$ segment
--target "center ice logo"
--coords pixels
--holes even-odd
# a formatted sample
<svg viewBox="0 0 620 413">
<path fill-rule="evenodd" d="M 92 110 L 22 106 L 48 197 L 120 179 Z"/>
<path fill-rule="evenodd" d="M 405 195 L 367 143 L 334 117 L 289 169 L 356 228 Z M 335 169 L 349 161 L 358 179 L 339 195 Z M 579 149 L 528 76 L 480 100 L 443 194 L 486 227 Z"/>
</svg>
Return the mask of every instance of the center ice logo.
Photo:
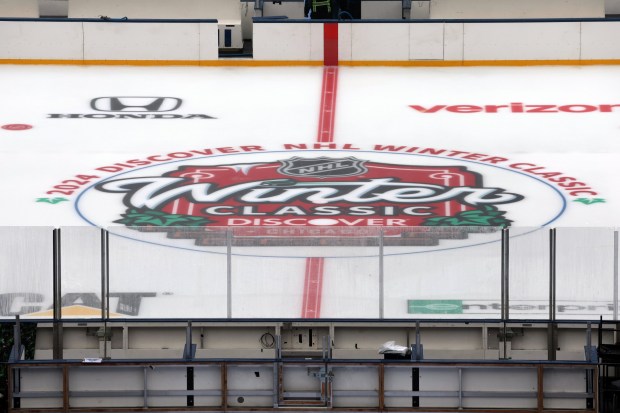
<svg viewBox="0 0 620 413">
<path fill-rule="evenodd" d="M 389 164 L 351 157 L 339 158 L 318 157 L 310 158 L 294 157 L 273 162 L 208 165 L 185 164 L 159 176 L 135 176 L 103 182 L 96 186 L 97 191 L 108 193 L 122 193 L 126 209 L 115 222 L 131 227 L 155 227 L 174 226 L 193 227 L 216 226 L 222 227 L 239 226 L 375 226 L 400 227 L 425 226 L 507 226 L 512 222 L 497 206 L 520 201 L 524 196 L 496 187 L 484 187 L 481 175 L 462 166 L 436 166 Z"/>
</svg>

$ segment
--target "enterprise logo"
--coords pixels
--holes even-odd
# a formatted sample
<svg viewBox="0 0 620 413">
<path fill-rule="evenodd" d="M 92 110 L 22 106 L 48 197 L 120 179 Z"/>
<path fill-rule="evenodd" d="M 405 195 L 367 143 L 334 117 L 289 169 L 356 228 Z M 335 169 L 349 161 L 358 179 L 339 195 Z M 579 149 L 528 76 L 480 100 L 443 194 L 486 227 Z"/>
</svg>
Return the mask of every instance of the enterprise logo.
<svg viewBox="0 0 620 413">
<path fill-rule="evenodd" d="M 490 300 L 463 300 L 459 299 L 437 300 L 418 300 L 412 299 L 407 301 L 407 314 L 431 314 L 496 315 L 501 311 L 501 302 Z M 555 310 L 557 314 L 565 316 L 570 315 L 587 315 L 596 316 L 612 314 L 614 309 L 613 303 L 606 301 L 595 302 L 585 301 L 561 301 L 556 303 Z M 511 315 L 516 317 L 518 315 L 530 316 L 534 314 L 543 314 L 547 315 L 549 312 L 549 303 L 544 301 L 511 301 L 509 307 Z"/>
<path fill-rule="evenodd" d="M 561 113 L 588 113 L 592 112 L 611 113 L 617 108 L 616 112 L 620 112 L 620 104 L 601 104 L 597 105 L 583 104 L 552 105 L 544 104 L 525 104 L 521 102 L 512 102 L 512 103 L 500 105 L 471 105 L 467 104 L 449 105 L 436 105 L 427 107 L 419 105 L 409 105 L 412 109 L 420 113 L 429 114 L 442 112 L 461 113 Z"/>
<path fill-rule="evenodd" d="M 93 98 L 90 102 L 90 108 L 97 113 L 75 114 L 62 114 L 56 113 L 52 114 L 48 114 L 48 118 L 55 119 L 60 119 L 64 118 L 73 119 L 214 119 L 213 117 L 205 114 L 192 114 L 170 113 L 175 111 L 182 106 L 183 100 L 176 97 L 136 96 L 111 96 L 107 97 L 99 97 Z"/>
</svg>

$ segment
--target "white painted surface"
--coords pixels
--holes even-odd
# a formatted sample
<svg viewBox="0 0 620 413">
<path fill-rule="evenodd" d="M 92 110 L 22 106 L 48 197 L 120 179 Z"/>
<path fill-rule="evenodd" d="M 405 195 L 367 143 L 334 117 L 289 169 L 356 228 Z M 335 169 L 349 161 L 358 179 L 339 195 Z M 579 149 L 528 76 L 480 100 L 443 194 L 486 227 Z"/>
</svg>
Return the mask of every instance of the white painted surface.
<svg viewBox="0 0 620 413">
<path fill-rule="evenodd" d="M 172 24 L 158 23 L 138 23 L 134 24 L 120 23 L 86 23 L 84 25 L 84 59 L 91 60 L 199 60 L 199 23 Z"/>
<path fill-rule="evenodd" d="M 240 20 L 239 0 L 176 0 L 172 2 L 165 0 L 69 0 L 69 7 L 68 12 L 70 18 L 97 18 L 102 15 L 112 18 L 119 18 L 126 17 L 132 19 L 144 18 L 159 19 L 207 19 Z"/>
<path fill-rule="evenodd" d="M 620 54 L 620 43 L 616 40 L 620 38 L 620 22 L 610 22 L 603 24 L 594 24 L 594 22 L 581 22 L 581 59 L 585 60 L 594 59 L 617 59 Z"/>
<path fill-rule="evenodd" d="M 511 23 L 466 23 L 464 27 L 464 60 L 579 60 L 580 37 L 579 39 L 580 22 L 563 22 L 561 23 L 521 23 L 516 26 Z"/>
<path fill-rule="evenodd" d="M 39 7 L 38 0 L 0 0 L 0 17 L 11 18 L 39 18 Z"/>
<path fill-rule="evenodd" d="M 444 23 L 444 60 L 449 61 L 459 61 L 463 60 L 464 25 L 463 23 Z"/>
<path fill-rule="evenodd" d="M 311 25 L 302 23 L 285 23 L 281 24 L 266 23 L 254 25 L 253 55 L 255 60 L 311 60 Z"/>
<path fill-rule="evenodd" d="M 6 21 L 0 23 L 0 56 L 4 59 L 58 59 L 83 60 L 83 42 L 82 23 L 68 22 L 16 22 Z"/>
<path fill-rule="evenodd" d="M 310 60 L 315 61 L 324 61 L 324 25 L 321 23 L 317 24 L 310 24 Z"/>
<path fill-rule="evenodd" d="M 68 17 L 68 0 L 39 0 L 39 8 L 40 16 L 53 17 Z"/>
<path fill-rule="evenodd" d="M 361 19 L 402 19 L 402 2 L 398 1 L 381 0 L 379 1 L 366 0 L 361 2 Z"/>
<path fill-rule="evenodd" d="M 430 19 L 500 19 L 505 18 L 509 19 L 532 18 L 601 18 L 605 16 L 605 0 L 523 0 L 519 1 L 505 0 L 430 0 Z"/>
<path fill-rule="evenodd" d="M 218 58 L 218 25 L 217 23 L 199 23 L 199 60 L 217 60 Z"/>
<path fill-rule="evenodd" d="M 409 35 L 409 24 L 371 23 L 356 23 L 352 25 L 352 59 L 361 61 L 368 60 L 409 60 L 409 47 L 408 43 Z"/>
<path fill-rule="evenodd" d="M 410 24 L 410 60 L 444 60 L 444 24 Z"/>
<path fill-rule="evenodd" d="M 338 28 L 338 57 L 340 61 L 352 61 L 352 28 L 353 24 L 349 23 L 339 23 Z"/>
</svg>

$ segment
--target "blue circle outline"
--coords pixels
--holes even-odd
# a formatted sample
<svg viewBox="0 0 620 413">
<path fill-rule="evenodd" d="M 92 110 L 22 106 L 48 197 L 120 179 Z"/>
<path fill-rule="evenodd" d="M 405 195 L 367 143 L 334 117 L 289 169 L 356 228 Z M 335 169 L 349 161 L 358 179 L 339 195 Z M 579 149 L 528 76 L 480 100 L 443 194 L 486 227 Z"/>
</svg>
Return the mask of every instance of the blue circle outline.
<svg viewBox="0 0 620 413">
<path fill-rule="evenodd" d="M 558 214 L 539 227 L 518 236 L 523 236 L 541 229 L 557 220 L 565 211 L 567 207 L 566 196 L 554 186 L 539 178 L 520 171 L 492 164 L 471 160 L 441 156 L 410 153 L 392 152 L 387 152 L 367 150 L 321 149 L 298 150 L 282 150 L 258 152 L 262 154 L 291 153 L 312 153 L 316 152 L 323 153 L 343 152 L 348 153 L 361 153 L 414 156 L 441 159 L 456 160 L 495 168 L 519 174 L 538 181 L 554 190 L 562 201 L 562 206 Z M 75 200 L 74 207 L 77 214 L 85 221 L 92 226 L 102 228 L 85 217 L 78 207 L 81 197 L 95 186 L 122 175 L 145 169 L 192 160 L 210 158 L 216 158 L 228 156 L 248 155 L 254 152 L 199 156 L 157 163 L 124 171 L 96 182 L 83 189 Z M 196 252 L 223 255 L 227 253 L 201 250 L 142 240 L 133 237 L 111 233 L 111 235 L 149 244 Z M 475 244 L 425 251 L 384 254 L 384 256 L 397 256 L 455 250 L 494 243 L 500 240 L 496 240 Z M 233 253 L 232 255 L 247 257 L 264 258 L 305 259 L 309 256 L 278 256 L 243 254 Z M 324 258 L 369 258 L 380 257 L 376 255 L 344 256 L 320 256 Z"/>
</svg>

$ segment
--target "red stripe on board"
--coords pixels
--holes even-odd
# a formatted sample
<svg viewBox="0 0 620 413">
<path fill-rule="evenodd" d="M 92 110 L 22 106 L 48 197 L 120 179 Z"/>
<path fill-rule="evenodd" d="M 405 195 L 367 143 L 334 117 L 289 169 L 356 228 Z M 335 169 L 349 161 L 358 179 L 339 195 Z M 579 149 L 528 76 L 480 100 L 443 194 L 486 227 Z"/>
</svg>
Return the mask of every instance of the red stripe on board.
<svg viewBox="0 0 620 413">
<path fill-rule="evenodd" d="M 338 71 L 337 67 L 325 67 L 323 73 L 321 101 L 317 142 L 333 142 L 334 136 L 335 108 Z M 316 257 L 306 258 L 306 264 L 303 297 L 301 318 L 320 318 L 324 269 L 324 258 Z"/>
<path fill-rule="evenodd" d="M 324 66 L 338 66 L 338 23 L 323 23 L 324 35 Z"/>
</svg>

